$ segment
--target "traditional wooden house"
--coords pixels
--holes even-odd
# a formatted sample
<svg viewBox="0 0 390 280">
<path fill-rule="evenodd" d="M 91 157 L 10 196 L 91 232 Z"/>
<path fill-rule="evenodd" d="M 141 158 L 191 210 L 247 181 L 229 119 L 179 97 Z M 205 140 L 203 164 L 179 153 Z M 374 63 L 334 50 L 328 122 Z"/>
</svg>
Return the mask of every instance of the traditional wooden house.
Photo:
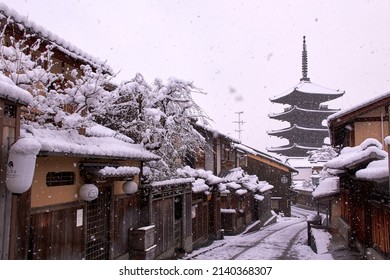
<svg viewBox="0 0 390 280">
<path fill-rule="evenodd" d="M 155 155 L 145 151 L 139 146 L 131 144 L 131 140 L 125 137 L 117 139 L 114 133 L 96 136 L 92 130 L 87 135 L 79 134 L 75 131 L 53 131 L 31 128 L 25 128 L 21 138 L 15 143 L 19 133 L 19 104 L 26 105 L 26 100 L 19 98 L 11 111 L 16 110 L 15 121 L 10 123 L 8 118 L 3 118 L 8 124 L 13 123 L 15 130 L 3 134 L 3 138 L 12 134 L 14 139 L 7 140 L 12 147 L 7 166 L 6 186 L 11 191 L 5 192 L 8 201 L 12 200 L 12 208 L 6 202 L 4 236 L 2 230 L 2 258 L 21 259 L 80 259 L 116 258 L 128 252 L 128 229 L 142 226 L 140 215 L 140 200 L 138 194 L 126 194 L 134 192 L 138 184 L 143 162 L 147 160 L 158 159 Z M 44 28 L 21 16 L 3 4 L 0 4 L 1 44 L 3 54 L 9 54 L 13 51 L 20 51 L 15 46 L 20 46 L 26 56 L 36 60 L 43 71 L 62 74 L 65 81 L 73 79 L 74 70 L 80 70 L 82 65 L 87 65 L 94 69 L 102 69 L 104 73 L 111 73 L 109 66 L 72 45 Z M 20 165 L 31 171 L 35 165 L 32 184 L 26 183 L 25 175 L 30 172 L 24 172 L 22 177 L 18 177 Z M 26 75 L 22 69 L 13 75 L 6 66 L 3 70 L 5 75 L 23 82 Z M 50 49 L 52 66 L 47 68 L 49 61 L 40 60 L 41 54 Z M 42 84 L 34 84 L 30 81 L 23 87 L 40 90 Z M 5 113 L 10 108 L 7 101 Z M 6 150 L 1 157 L 6 159 Z M 23 159 L 21 164 L 18 157 Z M 13 193 L 11 200 L 9 193 Z"/>
<path fill-rule="evenodd" d="M 350 246 L 355 247 L 364 255 L 368 258 L 381 258 L 378 256 L 388 258 L 388 245 L 390 236 L 388 234 L 389 230 L 388 215 L 385 213 L 389 203 L 388 186 L 388 177 L 376 179 L 371 172 L 366 172 L 370 165 L 382 165 L 383 159 L 387 164 L 387 152 L 382 149 L 382 144 L 375 139 L 370 138 L 363 141 L 360 145 L 353 147 L 347 147 L 341 150 L 341 154 L 334 159 L 327 162 L 326 167 L 329 173 L 337 174 L 340 179 L 340 201 L 339 205 L 340 217 L 337 227 L 342 236 L 345 238 Z M 388 168 L 386 165 L 384 168 L 388 175 Z"/>
<path fill-rule="evenodd" d="M 177 258 L 180 254 L 192 251 L 192 223 L 191 219 L 192 203 L 192 195 L 191 184 L 195 181 L 194 178 L 181 178 L 155 182 L 143 185 L 141 189 L 141 214 L 143 222 L 147 225 L 154 225 L 154 234 L 155 244 L 149 243 L 145 237 L 145 245 L 143 245 L 144 251 L 150 254 L 149 259 L 162 259 Z M 141 258 L 144 258 L 145 253 L 136 248 L 130 248 L 135 250 L 130 250 L 130 256 L 137 259 L 137 255 L 141 253 Z M 148 245 L 156 245 L 154 247 Z"/>
<path fill-rule="evenodd" d="M 33 100 L 30 93 L 18 87 L 7 77 L 0 73 L 0 144 L 1 148 L 0 153 L 0 162 L 1 166 L 0 171 L 0 259 L 8 259 L 10 246 L 14 242 L 9 240 L 13 238 L 10 234 L 11 228 L 15 223 L 15 211 L 12 211 L 13 207 L 17 202 L 17 197 L 13 195 L 6 187 L 5 183 L 6 175 L 6 170 L 9 147 L 19 136 L 20 132 L 20 123 L 21 107 L 26 105 Z"/>
<path fill-rule="evenodd" d="M 251 224 L 255 221 L 258 221 L 260 226 L 266 222 L 266 218 L 270 218 L 272 216 L 270 206 L 270 190 L 274 188 L 273 186 L 264 181 L 259 181 L 256 175 L 248 175 L 242 168 L 238 167 L 227 171 L 222 178 L 225 182 L 224 184 L 220 184 L 219 187 L 221 195 L 221 224 L 225 234 L 230 235 L 237 234 L 245 230 L 247 226 Z"/>
<path fill-rule="evenodd" d="M 213 240 L 221 238 L 221 222 L 220 203 L 219 184 L 223 182 L 223 179 L 213 175 L 211 171 L 206 171 L 203 169 L 194 169 L 186 165 L 184 168 L 178 170 L 178 172 L 181 176 L 193 178 L 196 180 L 192 183 L 192 210 L 191 214 L 192 222 L 192 229 L 193 249 L 196 249 Z"/>
<path fill-rule="evenodd" d="M 236 162 L 235 153 L 232 144 L 241 142 L 240 141 L 209 127 L 198 124 L 193 125 L 198 131 L 205 139 L 206 143 L 204 150 L 199 151 L 197 155 L 192 156 L 192 162 L 188 160 L 186 164 L 196 169 L 198 168 L 212 171 L 214 175 L 218 175 L 221 173 L 236 167 Z"/>
<path fill-rule="evenodd" d="M 192 224 L 194 248 L 201 246 L 209 241 L 222 238 L 221 217 L 221 194 L 219 190 L 219 185 L 223 180 L 218 176 L 220 173 L 235 167 L 235 154 L 233 150 L 232 143 L 238 143 L 239 141 L 225 134 L 219 132 L 209 127 L 198 124 L 193 125 L 204 138 L 206 142 L 204 148 L 195 155 L 189 155 L 186 159 L 185 164 L 188 165 L 182 169 L 182 176 L 188 176 L 205 181 L 203 187 L 209 186 L 207 192 L 199 191 L 199 186 L 193 186 L 193 193 Z M 194 184 L 202 184 L 199 181 Z"/>
<path fill-rule="evenodd" d="M 389 217 L 388 204 L 389 198 L 388 177 L 383 172 L 388 172 L 388 167 L 383 164 L 386 160 L 379 160 L 386 155 L 382 153 L 381 157 L 368 160 L 358 166 L 356 164 L 354 172 L 350 177 L 344 174 L 340 175 L 340 182 L 341 216 L 339 229 L 352 244 L 360 248 L 363 253 L 368 257 L 374 255 L 378 258 L 389 258 L 389 252 L 390 237 L 389 233 Z M 354 148 L 363 146 L 367 138 L 376 139 L 379 143 L 383 144 L 383 149 L 388 151 L 388 145 L 384 143 L 384 140 L 389 133 L 389 116 L 390 92 L 379 95 L 345 110 L 339 112 L 328 117 L 328 124 L 332 146 L 341 149 L 348 147 Z M 358 175 L 367 173 L 366 168 L 376 169 L 368 166 L 380 164 L 382 161 L 382 173 L 381 178 L 375 178 L 372 174 L 369 176 Z"/>
<path fill-rule="evenodd" d="M 118 139 L 115 133 L 109 136 L 100 131 L 98 137 L 87 131 L 87 135 L 81 135 L 76 131 L 61 131 L 24 127 L 20 138 L 11 147 L 11 153 L 16 154 L 9 158 L 6 185 L 14 193 L 19 193 L 18 209 L 14 211 L 16 223 L 11 229 L 11 235 L 14 239 L 10 251 L 10 258 L 15 259 L 115 259 L 128 253 L 128 228 L 137 228 L 143 226 L 140 215 L 140 202 L 138 191 L 143 161 L 160 159 L 155 155 L 134 144 L 127 138 Z M 20 178 L 31 168 L 33 176 L 31 188 L 29 182 L 24 185 Z M 20 174 L 20 164 L 25 165 L 23 174 Z"/>
<path fill-rule="evenodd" d="M 237 165 L 239 166 L 249 174 L 256 175 L 261 181 L 265 181 L 274 186 L 271 197 L 271 206 L 274 211 L 278 213 L 282 212 L 287 216 L 291 216 L 291 202 L 293 197 L 296 193 L 292 191 L 291 187 L 292 185 L 292 175 L 298 173 L 296 169 L 288 165 L 283 163 L 278 159 L 255 149 L 242 144 L 233 144 L 237 154 Z"/>
<path fill-rule="evenodd" d="M 326 220 L 321 221 L 322 225 L 323 225 L 332 230 L 337 228 L 341 216 L 340 201 L 340 188 L 339 177 L 335 176 L 333 177 L 326 178 L 323 180 L 321 180 L 318 186 L 311 194 L 313 203 L 316 203 L 317 211 L 326 214 Z"/>
</svg>

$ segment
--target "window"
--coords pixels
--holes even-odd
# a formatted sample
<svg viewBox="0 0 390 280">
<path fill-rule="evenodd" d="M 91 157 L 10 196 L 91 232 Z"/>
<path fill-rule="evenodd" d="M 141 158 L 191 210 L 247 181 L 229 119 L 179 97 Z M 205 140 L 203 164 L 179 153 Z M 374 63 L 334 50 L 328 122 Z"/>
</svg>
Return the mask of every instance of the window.
<svg viewBox="0 0 390 280">
<path fill-rule="evenodd" d="M 46 185 L 49 187 L 55 186 L 74 185 L 75 183 L 75 173 L 73 172 L 48 172 L 46 176 Z"/>
<path fill-rule="evenodd" d="M 12 118 L 16 118 L 16 106 L 14 105 L 9 104 L 5 104 L 4 107 L 4 116 L 7 117 Z"/>
</svg>

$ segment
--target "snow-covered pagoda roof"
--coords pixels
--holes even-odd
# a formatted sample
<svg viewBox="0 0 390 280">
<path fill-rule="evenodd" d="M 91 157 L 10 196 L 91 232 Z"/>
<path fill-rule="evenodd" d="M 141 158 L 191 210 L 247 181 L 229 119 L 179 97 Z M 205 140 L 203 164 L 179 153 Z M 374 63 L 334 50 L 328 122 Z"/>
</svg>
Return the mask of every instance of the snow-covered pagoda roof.
<svg viewBox="0 0 390 280">
<path fill-rule="evenodd" d="M 85 62 L 91 65 L 96 67 L 103 66 L 103 69 L 112 74 L 113 70 L 103 61 L 94 57 L 78 48 L 67 41 L 61 38 L 57 35 L 49 31 L 45 28 L 37 24 L 31 20 L 27 17 L 19 14 L 14 10 L 10 8 L 6 5 L 4 3 L 0 3 L 0 19 L 6 19 L 8 23 L 13 23 L 20 31 L 27 29 L 29 33 L 33 33 L 38 35 L 47 40 L 55 46 L 61 51 L 72 58 L 80 60 Z"/>
<path fill-rule="evenodd" d="M 39 153 L 44 154 L 63 155 L 63 154 L 81 157 L 104 158 L 129 159 L 145 161 L 156 160 L 160 159 L 158 156 L 148 151 L 139 144 L 132 144 L 110 136 L 89 136 L 91 137 L 79 134 L 77 130 L 55 130 L 38 128 L 34 128 L 30 126 L 23 126 L 21 130 L 21 136 L 27 139 L 25 146 L 20 149 L 29 149 L 29 144 L 34 145 L 39 147 Z"/>
<path fill-rule="evenodd" d="M 272 135 L 286 135 L 294 133 L 300 133 L 304 131 L 304 132 L 315 133 L 328 133 L 328 129 L 326 128 L 313 128 L 303 127 L 295 124 L 291 126 L 290 127 L 278 130 L 275 130 L 267 131 L 267 134 Z"/>
<path fill-rule="evenodd" d="M 29 104 L 33 99 L 31 94 L 27 91 L 15 85 L 13 81 L 9 78 L 0 73 L 0 97 L 11 101 L 25 105 Z"/>
<path fill-rule="evenodd" d="M 322 147 L 317 147 L 300 145 L 296 143 L 292 143 L 294 144 L 283 145 L 285 146 L 273 147 L 267 147 L 267 151 L 269 152 L 280 153 L 288 157 L 292 156 L 295 157 L 299 156 L 303 157 L 308 156 L 307 152 L 312 150 L 316 150 Z"/>
<path fill-rule="evenodd" d="M 309 118 L 314 118 L 312 117 L 323 119 L 330 115 L 335 113 L 339 111 L 341 109 L 329 109 L 325 107 L 321 107 L 318 109 L 309 109 L 301 108 L 298 106 L 294 105 L 285 109 L 283 112 L 277 113 L 270 113 L 268 116 L 271 118 L 284 120 L 288 118 L 300 117 L 303 115 L 307 116 Z"/>
<path fill-rule="evenodd" d="M 309 81 L 303 80 L 294 87 L 281 94 L 270 99 L 271 102 L 286 104 L 295 104 L 298 100 L 302 99 L 302 95 L 307 96 L 311 96 L 318 102 L 316 103 L 321 103 L 335 99 L 341 96 L 345 93 L 344 91 L 336 90 L 321 86 L 316 84 Z"/>
</svg>

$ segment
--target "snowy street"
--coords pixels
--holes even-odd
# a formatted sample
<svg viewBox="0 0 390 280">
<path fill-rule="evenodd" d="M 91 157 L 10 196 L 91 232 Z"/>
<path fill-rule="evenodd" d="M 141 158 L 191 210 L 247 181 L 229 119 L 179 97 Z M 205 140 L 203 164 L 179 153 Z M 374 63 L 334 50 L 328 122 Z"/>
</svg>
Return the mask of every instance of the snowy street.
<svg viewBox="0 0 390 280">
<path fill-rule="evenodd" d="M 231 260 L 235 259 L 244 260 L 299 260 L 322 259 L 333 259 L 331 255 L 326 251 L 326 247 L 329 241 L 326 237 L 322 239 L 321 244 L 325 249 L 319 249 L 319 254 L 316 254 L 307 244 L 307 225 L 306 218 L 310 215 L 315 214 L 315 212 L 299 208 L 292 206 L 292 217 L 278 217 L 277 222 L 263 228 L 259 231 L 252 232 L 235 236 L 225 236 L 225 239 L 216 241 L 208 247 L 201 248 L 184 257 L 187 259 L 202 260 L 212 259 L 225 260 Z"/>
</svg>

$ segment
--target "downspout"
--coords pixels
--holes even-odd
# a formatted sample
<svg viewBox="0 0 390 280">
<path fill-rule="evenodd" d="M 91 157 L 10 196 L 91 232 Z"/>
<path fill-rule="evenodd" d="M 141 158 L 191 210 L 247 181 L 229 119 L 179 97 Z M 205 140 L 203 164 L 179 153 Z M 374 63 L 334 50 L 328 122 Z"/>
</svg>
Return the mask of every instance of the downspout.
<svg viewBox="0 0 390 280">
<path fill-rule="evenodd" d="M 385 140 L 384 130 L 384 126 L 383 128 L 384 124 L 384 119 L 383 112 L 381 112 L 381 135 L 383 147 L 384 150 L 385 145 L 385 141 L 384 138 Z"/>
</svg>

